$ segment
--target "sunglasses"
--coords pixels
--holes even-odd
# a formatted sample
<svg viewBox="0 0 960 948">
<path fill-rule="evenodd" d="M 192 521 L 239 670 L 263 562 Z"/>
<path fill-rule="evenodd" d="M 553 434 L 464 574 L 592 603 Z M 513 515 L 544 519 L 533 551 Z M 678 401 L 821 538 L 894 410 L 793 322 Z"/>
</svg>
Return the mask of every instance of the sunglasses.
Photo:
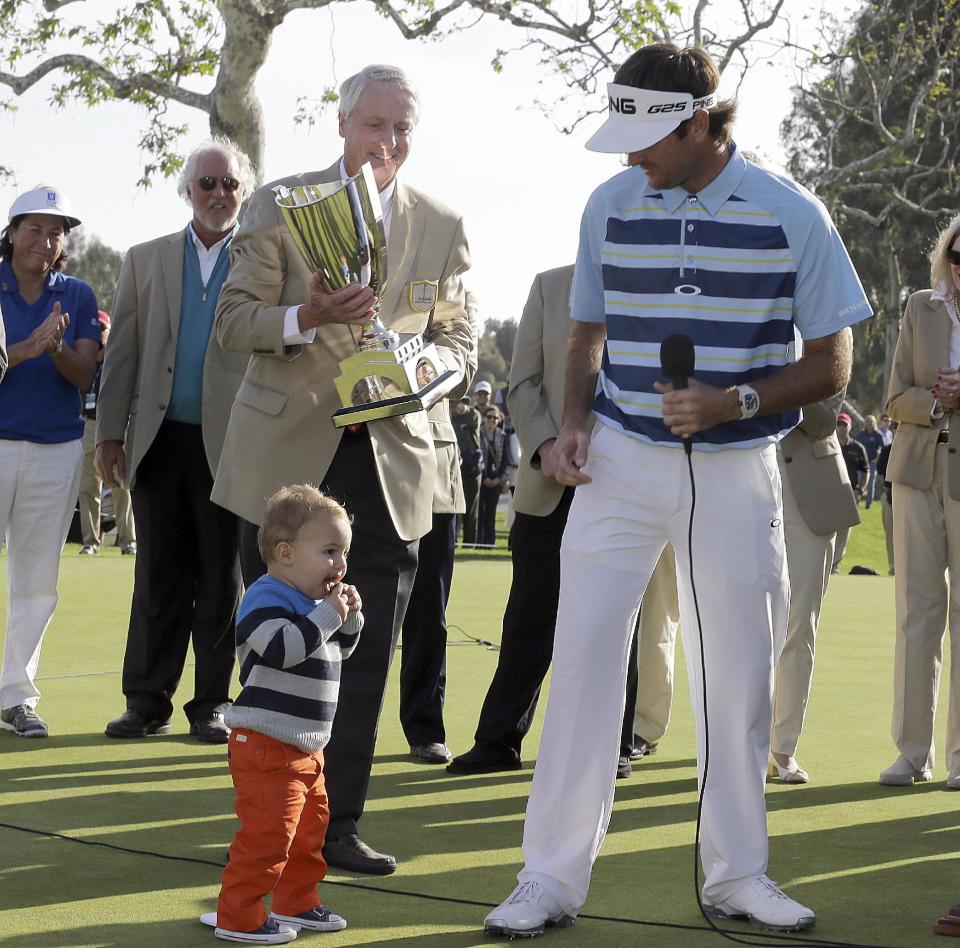
<svg viewBox="0 0 960 948">
<path fill-rule="evenodd" d="M 240 182 L 236 179 L 232 177 L 227 177 L 217 178 L 209 175 L 198 178 L 196 182 L 203 191 L 209 192 L 213 190 L 219 182 L 226 192 L 234 192 L 239 188 Z"/>
<path fill-rule="evenodd" d="M 956 266 L 960 266 L 960 251 L 949 249 L 947 251 L 947 258 L 950 264 Z"/>
<path fill-rule="evenodd" d="M 496 414 L 492 413 L 484 416 L 486 420 L 492 418 L 496 420 L 499 420 L 499 416 Z"/>
</svg>

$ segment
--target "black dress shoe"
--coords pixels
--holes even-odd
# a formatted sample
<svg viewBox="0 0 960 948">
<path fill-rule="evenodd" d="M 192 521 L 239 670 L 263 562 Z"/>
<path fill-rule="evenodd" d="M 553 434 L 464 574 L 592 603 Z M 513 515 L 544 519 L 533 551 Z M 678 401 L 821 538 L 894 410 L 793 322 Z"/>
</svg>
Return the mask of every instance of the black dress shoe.
<svg viewBox="0 0 960 948">
<path fill-rule="evenodd" d="M 631 760 L 629 756 L 619 756 L 617 765 L 616 778 L 621 779 L 631 776 L 632 770 Z"/>
<path fill-rule="evenodd" d="M 519 756 L 510 749 L 495 751 L 475 746 L 471 750 L 454 758 L 446 768 L 446 772 L 452 775 L 471 775 L 513 771 L 519 770 L 522 766 Z"/>
<path fill-rule="evenodd" d="M 213 744 L 221 744 L 228 743 L 230 735 L 230 729 L 224 722 L 222 712 L 213 712 L 209 718 L 200 719 L 191 723 L 190 730 L 191 735 L 197 737 L 199 742 Z"/>
<path fill-rule="evenodd" d="M 446 764 L 451 760 L 453 755 L 444 743 L 440 742 L 434 742 L 426 744 L 410 746 L 411 752 L 414 758 L 423 763 L 436 764 Z"/>
<path fill-rule="evenodd" d="M 134 709 L 127 709 L 120 717 L 108 723 L 105 729 L 106 736 L 117 738 L 143 738 L 149 735 L 162 734 L 169 732 L 171 724 L 169 719 L 149 718 Z"/>
<path fill-rule="evenodd" d="M 650 756 L 657 753 L 657 742 L 649 742 L 645 739 L 635 735 L 634 738 L 634 746 L 628 758 L 632 761 L 636 761 L 646 756 Z"/>
<path fill-rule="evenodd" d="M 396 871 L 397 864 L 394 856 L 380 853 L 374 850 L 360 839 L 357 834 L 349 834 L 334 840 L 327 839 L 323 849 L 323 855 L 328 866 L 355 872 L 374 875 L 387 875 Z"/>
</svg>

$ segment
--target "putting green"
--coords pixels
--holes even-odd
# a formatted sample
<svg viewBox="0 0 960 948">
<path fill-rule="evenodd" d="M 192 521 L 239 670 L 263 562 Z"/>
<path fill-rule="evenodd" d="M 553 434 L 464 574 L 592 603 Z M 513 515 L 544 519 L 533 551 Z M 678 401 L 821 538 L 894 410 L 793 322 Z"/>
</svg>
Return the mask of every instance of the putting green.
<svg viewBox="0 0 960 948">
<path fill-rule="evenodd" d="M 0 733 L 0 833 L 0 944 L 7 946 L 211 946 L 215 939 L 196 919 L 215 903 L 221 862 L 233 831 L 232 794 L 222 748 L 202 746 L 187 738 L 185 718 L 176 716 L 172 735 L 120 743 L 103 737 L 103 724 L 122 710 L 119 678 L 134 563 L 114 550 L 83 558 L 70 546 L 63 555 L 60 605 L 47 637 L 40 668 L 43 712 L 53 735 L 48 741 L 25 741 Z M 929 932 L 932 921 L 960 897 L 957 880 L 960 796 L 945 792 L 942 760 L 933 784 L 909 790 L 880 788 L 875 777 L 895 756 L 889 733 L 893 629 L 893 580 L 887 577 L 834 577 L 824 611 L 813 692 L 799 756 L 813 778 L 807 787 L 768 786 L 772 877 L 819 914 L 816 938 L 900 946 L 946 944 Z M 525 747 L 522 772 L 460 779 L 410 759 L 397 719 L 396 662 L 386 700 L 363 834 L 370 842 L 402 860 L 396 875 L 380 879 L 331 874 L 321 891 L 325 902 L 349 919 L 349 928 L 337 934 L 300 936 L 307 943 L 329 946 L 405 944 L 435 948 L 490 944 L 478 928 L 486 908 L 508 894 L 519 866 L 522 822 L 543 707 Z M 617 784 L 616 807 L 584 912 L 584 916 L 569 931 L 549 933 L 547 944 L 574 946 L 700 946 L 719 942 L 698 916 L 691 877 L 696 795 L 689 702 L 679 653 L 674 718 L 658 753 Z M 451 606 L 446 719 L 449 745 L 458 753 L 469 747 L 481 703 L 496 664 L 496 651 L 468 642 L 467 635 L 498 642 L 510 568 L 504 553 L 464 553 L 458 561 Z M 852 536 L 845 567 L 862 561 L 886 572 L 876 507 Z M 638 921 L 695 926 L 690 931 L 638 925 Z M 145 854 L 84 845 L 76 841 L 106 843 Z M 62 834 L 74 841 L 30 833 L 26 829 Z M 147 852 L 201 861 L 172 861 Z"/>
</svg>

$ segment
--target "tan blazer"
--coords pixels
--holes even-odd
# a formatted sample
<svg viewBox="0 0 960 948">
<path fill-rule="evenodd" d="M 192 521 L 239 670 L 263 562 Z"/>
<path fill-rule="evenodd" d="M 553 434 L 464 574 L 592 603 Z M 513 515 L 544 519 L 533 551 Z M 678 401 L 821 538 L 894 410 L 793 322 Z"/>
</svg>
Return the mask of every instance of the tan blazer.
<svg viewBox="0 0 960 948">
<path fill-rule="evenodd" d="M 783 463 L 783 468 L 803 519 L 812 533 L 825 536 L 860 523 L 858 510 L 836 433 L 836 418 L 843 398 L 842 394 L 803 407 L 803 421 L 780 442 Z"/>
<path fill-rule="evenodd" d="M 126 254 L 118 281 L 111 320 L 111 331 L 106 348 L 97 409 L 97 442 L 120 440 L 124 445 L 129 486 L 135 482 L 137 468 L 156 436 L 169 402 L 180 320 L 183 263 L 186 229 L 133 247 Z M 204 445 L 211 474 L 216 472 L 234 396 L 243 378 L 248 356 L 223 352 L 215 342 L 212 328 L 204 363 L 202 421 Z"/>
<path fill-rule="evenodd" d="M 936 446 L 940 429 L 948 426 L 949 414 L 937 420 L 931 418 L 934 400 L 931 390 L 936 380 L 936 370 L 949 362 L 951 331 L 951 318 L 943 302 L 931 300 L 931 290 L 923 290 L 910 295 L 902 321 L 888 389 L 887 410 L 891 417 L 901 422 L 891 449 L 887 471 L 887 480 L 924 490 L 931 487 L 934 479 Z M 960 457 L 953 450 L 948 456 L 948 479 L 951 485 L 951 493 L 960 476 Z"/>
<path fill-rule="evenodd" d="M 312 345 L 284 347 L 283 319 L 288 306 L 308 303 L 310 273 L 279 213 L 269 184 L 252 195 L 231 250 L 232 266 L 217 307 L 217 337 L 225 350 L 253 354 L 234 402 L 212 499 L 251 522 L 260 523 L 266 499 L 283 485 L 302 481 L 321 482 L 337 450 L 342 431 L 332 426 L 331 415 L 341 407 L 333 384 L 339 362 L 356 350 L 352 327 L 336 325 L 319 329 Z M 460 217 L 440 203 L 398 182 L 393 202 L 386 290 L 380 315 L 386 326 L 401 332 L 424 332 L 427 340 L 436 343 L 446 364 L 464 374 L 472 339 L 465 311 L 461 275 L 469 266 L 469 253 Z M 427 414 L 421 412 L 370 423 L 369 432 L 385 501 L 400 537 L 409 541 L 429 532 L 437 466 Z M 418 312 L 410 303 L 412 284 L 418 281 L 439 282 L 438 306 L 429 313 Z M 289 177 L 276 182 L 290 187 L 339 179 L 339 160 L 326 170 Z"/>
<path fill-rule="evenodd" d="M 534 516 L 547 516 L 555 509 L 563 493 L 563 486 L 542 476 L 529 462 L 533 454 L 544 441 L 556 437 L 562 424 L 567 340 L 570 329 L 570 292 L 574 267 L 571 265 L 546 271 L 535 276 L 517 331 L 510 374 L 507 401 L 509 411 L 521 444 L 522 459 L 518 469 L 514 506 L 517 511 Z"/>
<path fill-rule="evenodd" d="M 437 476 L 433 501 L 433 513 L 441 514 L 452 513 L 465 513 L 466 509 L 460 466 L 461 461 L 455 430 L 451 422 L 450 401 L 460 398 L 468 392 L 478 365 L 479 326 L 476 314 L 477 310 L 476 297 L 470 290 L 465 290 L 465 305 L 471 328 L 471 344 L 466 357 L 466 369 L 462 380 L 446 397 L 431 408 L 428 414 L 431 433 L 435 448 L 437 463 Z"/>
</svg>

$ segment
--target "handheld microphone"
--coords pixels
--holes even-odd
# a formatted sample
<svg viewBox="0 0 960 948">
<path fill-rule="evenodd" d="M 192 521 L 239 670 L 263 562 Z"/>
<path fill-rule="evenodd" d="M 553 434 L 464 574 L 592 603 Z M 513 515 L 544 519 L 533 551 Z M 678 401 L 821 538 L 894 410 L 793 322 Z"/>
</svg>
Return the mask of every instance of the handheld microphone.
<svg viewBox="0 0 960 948">
<path fill-rule="evenodd" d="M 693 342 L 687 334 L 673 334 L 666 337 L 661 343 L 660 354 L 661 367 L 665 376 L 669 379 L 675 390 L 688 388 L 688 378 L 693 373 L 695 365 L 695 354 Z M 685 452 L 690 455 L 692 448 L 691 437 L 685 434 L 682 438 Z"/>
</svg>

